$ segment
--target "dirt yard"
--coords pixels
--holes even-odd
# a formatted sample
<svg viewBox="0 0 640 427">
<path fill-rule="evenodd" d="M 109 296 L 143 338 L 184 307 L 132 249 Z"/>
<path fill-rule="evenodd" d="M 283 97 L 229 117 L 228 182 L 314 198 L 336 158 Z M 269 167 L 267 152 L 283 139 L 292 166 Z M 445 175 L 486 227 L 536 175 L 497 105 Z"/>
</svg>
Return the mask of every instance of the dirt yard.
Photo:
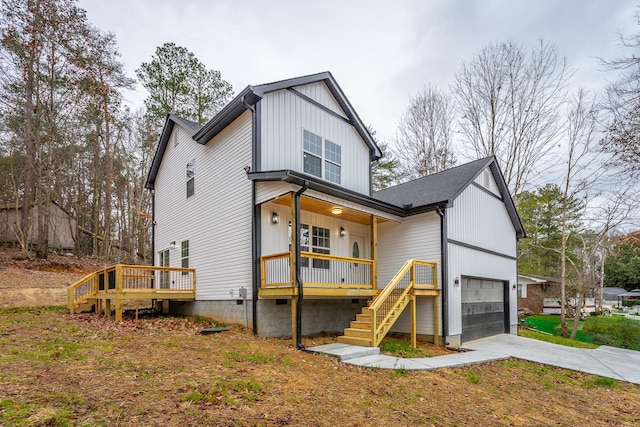
<svg viewBox="0 0 640 427">
<path fill-rule="evenodd" d="M 129 426 L 155 425 L 178 426 L 203 425 L 238 426 L 381 426 L 404 425 L 453 426 L 528 426 L 541 425 L 568 426 L 636 426 L 640 424 L 640 386 L 561 369 L 515 360 L 509 360 L 462 368 L 420 372 L 360 368 L 342 364 L 330 357 L 294 350 L 290 340 L 258 338 L 240 326 L 230 325 L 230 331 L 204 336 L 197 330 L 214 324 L 200 320 L 146 314 L 137 322 L 129 315 L 119 324 L 92 314 L 71 315 L 61 307 L 19 308 L 31 304 L 21 300 L 18 293 L 10 291 L 15 308 L 0 309 L 0 426 L 114 425 Z M 34 293 L 61 288 L 81 273 L 36 271 L 8 272 L 22 267 L 4 263 L 0 272 L 2 295 L 11 288 L 39 290 Z M 305 339 L 304 345 L 314 345 L 331 337 Z M 41 304 L 48 300 L 35 299 Z"/>
</svg>

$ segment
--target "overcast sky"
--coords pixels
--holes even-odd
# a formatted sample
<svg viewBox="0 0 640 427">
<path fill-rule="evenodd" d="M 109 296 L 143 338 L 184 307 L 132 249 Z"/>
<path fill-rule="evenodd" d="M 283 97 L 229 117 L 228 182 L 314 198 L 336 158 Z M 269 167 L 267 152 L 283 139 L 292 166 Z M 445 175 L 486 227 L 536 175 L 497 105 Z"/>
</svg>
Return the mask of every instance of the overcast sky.
<svg viewBox="0 0 640 427">
<path fill-rule="evenodd" d="M 597 58 L 612 58 L 622 54 L 617 33 L 633 34 L 640 29 L 635 22 L 636 0 L 388 0 L 259 1 L 252 0 L 82 0 L 78 3 L 86 10 L 90 21 L 103 30 L 115 33 L 127 72 L 132 78 L 141 63 L 150 60 L 156 48 L 166 42 L 173 42 L 190 50 L 210 69 L 220 70 L 223 78 L 232 84 L 236 93 L 249 84 L 259 84 L 324 71 L 331 71 L 365 124 L 371 124 L 383 141 L 393 138 L 397 123 L 409 100 L 428 82 L 444 88 L 450 84 L 461 62 L 474 56 L 485 44 L 511 39 L 529 48 L 541 38 L 554 43 L 578 70 L 573 82 L 575 86 L 602 87 L 613 75 L 600 70 Z M 147 93 L 140 86 L 135 93 L 126 94 L 133 109 L 140 107 Z"/>
</svg>

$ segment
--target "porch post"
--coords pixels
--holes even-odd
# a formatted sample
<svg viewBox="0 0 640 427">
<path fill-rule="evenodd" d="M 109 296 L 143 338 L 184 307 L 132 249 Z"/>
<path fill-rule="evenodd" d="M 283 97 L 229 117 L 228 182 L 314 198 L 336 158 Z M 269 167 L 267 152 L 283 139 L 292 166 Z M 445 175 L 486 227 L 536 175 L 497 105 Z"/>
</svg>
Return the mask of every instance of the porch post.
<svg viewBox="0 0 640 427">
<path fill-rule="evenodd" d="M 298 222 L 297 217 L 296 200 L 295 193 L 291 193 L 291 248 L 289 256 L 290 256 L 290 282 L 292 287 L 297 290 L 297 276 L 296 253 L 299 242 L 299 231 L 297 226 Z M 298 295 L 295 290 L 291 298 L 291 314 L 292 338 L 294 345 L 296 344 L 297 330 L 297 313 Z"/>
<path fill-rule="evenodd" d="M 371 256 L 372 262 L 371 281 L 372 289 L 377 289 L 377 263 L 378 259 L 377 246 L 377 223 L 378 219 L 376 215 L 371 215 Z"/>
</svg>

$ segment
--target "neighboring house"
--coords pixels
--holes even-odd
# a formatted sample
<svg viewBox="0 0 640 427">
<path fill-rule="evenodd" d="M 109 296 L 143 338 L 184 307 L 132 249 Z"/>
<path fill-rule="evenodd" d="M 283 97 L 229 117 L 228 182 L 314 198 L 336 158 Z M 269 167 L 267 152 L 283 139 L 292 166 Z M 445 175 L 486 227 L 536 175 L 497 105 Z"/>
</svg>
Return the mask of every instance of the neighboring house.
<svg viewBox="0 0 640 427">
<path fill-rule="evenodd" d="M 544 299 L 550 297 L 559 293 L 560 279 L 538 275 L 518 273 L 518 309 L 526 309 L 535 314 L 543 313 L 544 305 Z"/>
<path fill-rule="evenodd" d="M 256 86 L 248 86 L 204 126 L 168 115 L 146 185 L 153 195 L 153 243 L 156 265 L 194 267 L 197 273 L 196 300 L 192 302 L 172 302 L 171 311 L 209 316 L 225 322 L 248 323 L 255 333 L 266 336 L 296 336 L 325 332 L 338 332 L 365 322 L 366 315 L 355 315 L 392 280 L 402 289 L 399 270 L 410 265 L 412 283 L 424 283 L 403 302 L 417 309 L 405 309 L 393 326 L 393 331 L 409 333 L 415 324 L 418 334 L 428 339 L 443 337 L 450 345 L 497 333 L 515 333 L 517 328 L 517 283 L 516 246 L 524 231 L 495 158 L 482 159 L 375 193 L 371 189 L 371 163 L 382 156 L 378 147 L 331 74 L 327 72 Z M 366 330 L 355 330 L 349 342 L 365 342 Z M 432 264 L 405 263 L 411 259 L 427 261 Z"/>
<path fill-rule="evenodd" d="M 48 234 L 48 244 L 49 248 L 70 250 L 75 248 L 77 229 L 77 221 L 70 213 L 65 210 L 55 201 L 51 201 L 49 206 L 50 212 L 50 216 Z M 0 206 L 0 242 L 16 244 L 20 242 L 18 225 L 21 220 L 21 216 L 22 208 L 13 206 Z M 36 244 L 38 240 L 38 226 L 37 222 L 39 215 L 39 205 L 32 205 L 30 212 L 30 220 L 28 233 L 30 244 Z"/>
</svg>

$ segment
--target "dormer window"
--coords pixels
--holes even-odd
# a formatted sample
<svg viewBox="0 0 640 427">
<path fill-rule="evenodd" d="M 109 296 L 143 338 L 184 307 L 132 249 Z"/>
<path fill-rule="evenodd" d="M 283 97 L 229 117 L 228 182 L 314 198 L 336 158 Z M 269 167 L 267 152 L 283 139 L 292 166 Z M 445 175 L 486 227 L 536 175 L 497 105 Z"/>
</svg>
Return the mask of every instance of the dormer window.
<svg viewBox="0 0 640 427">
<path fill-rule="evenodd" d="M 304 172 L 327 180 L 337 184 L 341 184 L 341 146 L 312 133 L 308 131 L 304 130 L 303 135 L 303 168 Z"/>
</svg>

